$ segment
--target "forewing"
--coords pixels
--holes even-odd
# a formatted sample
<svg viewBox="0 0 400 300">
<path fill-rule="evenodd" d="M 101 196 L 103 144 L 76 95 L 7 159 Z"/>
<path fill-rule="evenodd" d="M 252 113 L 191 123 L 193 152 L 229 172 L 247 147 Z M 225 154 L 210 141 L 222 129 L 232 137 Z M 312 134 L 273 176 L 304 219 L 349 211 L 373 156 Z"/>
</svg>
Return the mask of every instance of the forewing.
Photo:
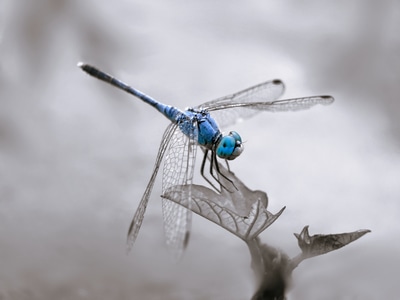
<svg viewBox="0 0 400 300">
<path fill-rule="evenodd" d="M 251 103 L 256 102 L 274 101 L 280 97 L 283 93 L 285 88 L 283 82 L 280 80 L 276 79 L 274 80 L 265 82 L 233 94 L 210 101 L 199 106 L 198 109 L 205 109 L 211 112 L 212 117 L 216 119 L 220 127 L 231 125 L 242 119 L 248 118 L 259 112 L 259 110 L 251 108 Z M 247 106 L 242 107 L 239 109 L 233 109 L 238 107 L 234 105 L 243 105 L 248 104 Z"/>
<path fill-rule="evenodd" d="M 192 184 L 193 175 L 197 146 L 194 133 L 189 137 L 183 134 L 180 130 L 176 130 L 171 140 L 164 164 L 163 175 L 163 193 L 173 186 L 178 186 L 188 184 Z M 162 203 L 164 222 L 164 227 L 167 247 L 168 246 L 177 261 L 179 260 L 187 244 L 189 236 L 191 224 L 191 211 L 185 208 L 184 206 L 191 208 L 191 193 L 189 192 L 188 196 L 180 199 L 181 205 L 163 198 Z M 198 124 L 193 124 L 193 128 L 197 125 Z"/>
<path fill-rule="evenodd" d="M 334 101 L 334 97 L 324 95 L 322 96 L 315 96 L 296 98 L 281 100 L 265 102 L 236 103 L 227 104 L 223 109 L 235 109 L 239 110 L 244 109 L 248 109 L 257 111 L 270 111 L 274 112 L 287 111 L 295 111 L 307 109 L 318 104 L 322 105 L 326 105 L 330 104 Z"/>
<path fill-rule="evenodd" d="M 129 252 L 133 245 L 137 237 L 144 218 L 144 215 L 155 180 L 157 174 L 162 160 L 165 153 L 168 147 L 170 141 L 172 137 L 177 130 L 177 125 L 171 123 L 167 128 L 164 133 L 159 149 L 153 171 L 152 175 L 133 218 L 128 231 L 127 244 L 127 251 Z"/>
</svg>

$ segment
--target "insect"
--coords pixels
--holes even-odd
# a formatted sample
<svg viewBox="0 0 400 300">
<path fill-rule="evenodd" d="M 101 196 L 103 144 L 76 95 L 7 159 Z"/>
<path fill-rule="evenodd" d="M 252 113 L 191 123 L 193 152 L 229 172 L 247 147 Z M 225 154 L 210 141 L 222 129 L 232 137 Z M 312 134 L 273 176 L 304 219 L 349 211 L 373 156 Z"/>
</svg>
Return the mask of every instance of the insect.
<svg viewBox="0 0 400 300">
<path fill-rule="evenodd" d="M 223 135 L 220 129 L 241 119 L 248 118 L 261 111 L 293 111 L 309 108 L 317 104 L 327 105 L 335 100 L 330 96 L 315 96 L 282 100 L 276 100 L 284 93 L 284 85 L 282 81 L 278 80 L 267 81 L 234 94 L 204 103 L 196 107 L 183 110 L 159 102 L 149 96 L 98 69 L 88 64 L 78 63 L 79 67 L 88 74 L 121 89 L 151 105 L 172 122 L 165 131 L 161 142 L 152 174 L 129 228 L 127 244 L 129 250 L 135 242 L 143 221 L 145 212 L 155 180 L 157 174 L 164 157 L 162 193 L 176 185 L 188 185 L 192 183 L 197 148 L 198 144 L 204 152 L 204 156 L 201 167 L 201 174 L 211 185 L 212 183 L 203 172 L 208 156 L 210 160 L 210 174 L 218 182 L 218 176 L 224 177 L 225 184 L 220 187 L 234 192 L 235 187 L 232 181 L 219 171 L 217 157 L 226 160 L 232 160 L 239 156 L 244 149 L 240 135 L 235 130 Z M 178 260 L 187 245 L 191 224 L 191 211 L 180 205 L 166 199 L 162 198 L 162 205 L 166 243 Z M 182 203 L 186 203 L 190 209 L 192 195 L 188 193 L 188 199 L 182 199 Z M 226 187 L 226 182 L 232 183 L 232 187 Z"/>
</svg>

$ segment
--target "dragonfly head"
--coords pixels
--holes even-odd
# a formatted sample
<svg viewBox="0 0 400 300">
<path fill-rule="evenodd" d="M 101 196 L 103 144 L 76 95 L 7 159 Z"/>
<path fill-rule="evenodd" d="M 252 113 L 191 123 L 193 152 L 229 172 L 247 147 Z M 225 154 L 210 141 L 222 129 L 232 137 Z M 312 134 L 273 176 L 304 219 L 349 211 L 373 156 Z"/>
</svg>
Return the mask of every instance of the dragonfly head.
<svg viewBox="0 0 400 300">
<path fill-rule="evenodd" d="M 234 159 L 240 155 L 244 149 L 240 135 L 236 132 L 232 131 L 227 135 L 222 136 L 218 143 L 216 147 L 216 153 L 218 157 L 229 160 L 233 160 Z"/>
</svg>

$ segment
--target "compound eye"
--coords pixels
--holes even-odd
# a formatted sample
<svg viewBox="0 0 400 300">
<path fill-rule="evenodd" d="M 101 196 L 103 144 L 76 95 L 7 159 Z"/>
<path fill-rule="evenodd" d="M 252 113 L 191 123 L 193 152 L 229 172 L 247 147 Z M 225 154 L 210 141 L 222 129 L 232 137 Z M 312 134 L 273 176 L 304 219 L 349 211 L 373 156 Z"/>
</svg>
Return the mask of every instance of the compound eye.
<svg viewBox="0 0 400 300">
<path fill-rule="evenodd" d="M 231 160 L 235 159 L 235 158 L 241 154 L 244 148 L 243 148 L 240 135 L 238 133 L 234 132 L 230 132 L 229 135 L 225 136 L 222 137 L 216 149 L 216 154 L 221 158 Z"/>
<path fill-rule="evenodd" d="M 231 136 L 237 141 L 241 143 L 242 141 L 242 140 L 239 134 L 235 131 L 231 131 L 229 134 L 229 136 Z"/>
</svg>

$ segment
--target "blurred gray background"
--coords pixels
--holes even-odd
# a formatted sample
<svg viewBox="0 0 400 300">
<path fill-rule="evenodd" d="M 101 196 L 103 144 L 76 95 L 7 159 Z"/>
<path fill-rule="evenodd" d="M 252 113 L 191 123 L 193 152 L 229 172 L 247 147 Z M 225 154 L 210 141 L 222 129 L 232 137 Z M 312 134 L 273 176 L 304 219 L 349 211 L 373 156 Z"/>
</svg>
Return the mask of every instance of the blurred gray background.
<svg viewBox="0 0 400 300">
<path fill-rule="evenodd" d="M 265 190 L 269 196 L 269 210 L 276 212 L 286 204 L 287 209 L 278 221 L 261 235 L 261 239 L 293 256 L 299 252 L 293 232 L 300 232 L 304 225 L 310 225 L 310 234 L 343 232 L 366 228 L 373 231 L 345 248 L 304 262 L 295 271 L 289 299 L 395 299 L 399 294 L 400 165 L 399 144 L 400 139 L 399 100 L 400 5 L 398 1 L 190 1 L 101 1 L 55 0 L 17 1 L 7 0 L 0 3 L 0 194 L 0 299 L 249 299 L 255 290 L 248 249 L 241 240 L 195 215 L 191 241 L 182 262 L 175 264 L 164 246 L 160 200 L 161 180 L 157 180 L 139 237 L 131 255 L 125 255 L 125 242 L 128 226 L 150 176 L 160 140 L 168 121 L 144 103 L 86 75 L 75 66 L 78 61 L 92 63 L 161 101 L 183 109 L 242 89 L 269 79 L 280 78 L 286 83 L 286 98 L 330 93 L 337 100 L 333 105 L 296 113 L 262 114 L 234 127 L 246 141 L 244 154 L 231 164 L 232 169 L 250 188 Z"/>
</svg>

